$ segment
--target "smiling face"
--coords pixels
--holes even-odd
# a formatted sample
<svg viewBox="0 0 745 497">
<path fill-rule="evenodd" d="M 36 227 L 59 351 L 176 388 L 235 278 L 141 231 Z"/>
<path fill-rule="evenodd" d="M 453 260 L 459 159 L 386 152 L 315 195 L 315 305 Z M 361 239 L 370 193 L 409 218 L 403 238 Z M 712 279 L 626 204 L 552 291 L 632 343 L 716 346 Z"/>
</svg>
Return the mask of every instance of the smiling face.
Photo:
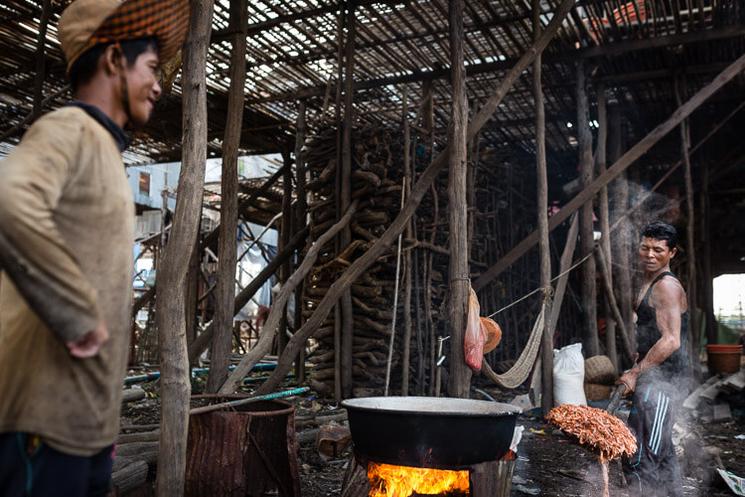
<svg viewBox="0 0 745 497">
<path fill-rule="evenodd" d="M 642 237 L 639 247 L 639 252 L 640 261 L 645 272 L 650 273 L 655 273 L 669 266 L 670 261 L 677 252 L 677 248 L 670 249 L 667 240 L 660 240 L 648 237 Z"/>
<path fill-rule="evenodd" d="M 133 64 L 126 66 L 126 77 L 131 120 L 133 126 L 137 127 L 145 125 L 151 116 L 155 103 L 161 95 L 161 89 L 158 76 L 159 68 L 159 59 L 156 50 L 149 49 L 139 55 Z"/>
</svg>

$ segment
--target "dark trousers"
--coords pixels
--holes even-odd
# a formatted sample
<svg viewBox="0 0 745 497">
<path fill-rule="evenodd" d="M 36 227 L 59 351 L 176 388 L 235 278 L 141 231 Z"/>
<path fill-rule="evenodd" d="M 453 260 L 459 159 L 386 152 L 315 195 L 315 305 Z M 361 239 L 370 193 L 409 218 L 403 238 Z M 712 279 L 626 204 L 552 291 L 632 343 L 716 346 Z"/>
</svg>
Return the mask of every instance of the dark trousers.
<svg viewBox="0 0 745 497">
<path fill-rule="evenodd" d="M 111 472 L 113 464 L 113 447 L 109 447 L 90 457 L 72 456 L 60 452 L 24 433 L 2 433 L 0 437 L 0 497 L 105 497 L 109 492 L 111 485 Z"/>
<path fill-rule="evenodd" d="M 624 469 L 631 493 L 634 497 L 683 497 L 681 475 L 672 439 L 672 433 L 680 403 L 680 393 L 672 384 L 659 382 L 652 383 L 641 382 L 637 387 L 632 398 L 632 406 L 628 422 L 629 427 L 637 441 L 637 453 L 624 462 Z"/>
</svg>

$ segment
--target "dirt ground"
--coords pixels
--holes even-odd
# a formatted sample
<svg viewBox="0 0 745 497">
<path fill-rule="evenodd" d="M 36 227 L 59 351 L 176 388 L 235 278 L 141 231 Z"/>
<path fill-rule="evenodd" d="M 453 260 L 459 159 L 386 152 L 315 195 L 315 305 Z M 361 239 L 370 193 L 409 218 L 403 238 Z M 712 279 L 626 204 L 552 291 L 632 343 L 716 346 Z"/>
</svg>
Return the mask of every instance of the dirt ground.
<svg viewBox="0 0 745 497">
<path fill-rule="evenodd" d="M 524 435 L 518 449 L 518 456 L 512 483 L 511 497 L 522 497 L 532 495 L 564 497 L 601 495 L 601 472 L 595 456 L 536 415 L 528 413 L 520 416 L 517 423 L 525 427 Z M 733 420 L 717 423 L 686 418 L 683 428 L 677 432 L 677 436 L 686 440 L 679 458 L 684 474 L 683 489 L 686 497 L 722 497 L 734 495 L 715 471 L 717 462 L 710 453 L 717 452 L 725 469 L 745 478 L 745 393 L 740 393 L 737 398 L 729 399 L 732 406 Z M 340 495 L 343 477 L 352 456 L 350 447 L 334 457 L 323 458 L 317 450 L 314 434 L 319 424 L 308 423 L 302 426 L 298 422 L 300 479 L 303 497 L 323 497 Z M 122 425 L 157 424 L 159 404 L 157 396 L 157 384 L 145 385 L 145 389 L 154 393 L 148 398 L 124 407 Z M 342 412 L 337 405 L 317 398 L 311 393 L 287 400 L 296 406 L 296 416 L 298 420 L 313 418 L 339 417 Z M 622 484 L 620 466 L 617 462 L 610 465 L 611 497 L 630 497 L 629 491 Z M 491 391 L 500 401 L 506 395 Z"/>
</svg>

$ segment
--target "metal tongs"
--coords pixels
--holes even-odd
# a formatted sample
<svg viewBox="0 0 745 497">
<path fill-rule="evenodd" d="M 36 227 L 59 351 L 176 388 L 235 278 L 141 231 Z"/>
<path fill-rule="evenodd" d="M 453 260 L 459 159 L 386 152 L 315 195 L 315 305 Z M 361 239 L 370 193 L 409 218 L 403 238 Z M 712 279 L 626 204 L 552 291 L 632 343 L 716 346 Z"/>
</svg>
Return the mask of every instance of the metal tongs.
<svg viewBox="0 0 745 497">
<path fill-rule="evenodd" d="M 626 385 L 622 383 L 615 387 L 611 395 L 609 403 L 607 408 L 607 412 L 613 415 L 619 407 L 626 387 Z"/>
</svg>

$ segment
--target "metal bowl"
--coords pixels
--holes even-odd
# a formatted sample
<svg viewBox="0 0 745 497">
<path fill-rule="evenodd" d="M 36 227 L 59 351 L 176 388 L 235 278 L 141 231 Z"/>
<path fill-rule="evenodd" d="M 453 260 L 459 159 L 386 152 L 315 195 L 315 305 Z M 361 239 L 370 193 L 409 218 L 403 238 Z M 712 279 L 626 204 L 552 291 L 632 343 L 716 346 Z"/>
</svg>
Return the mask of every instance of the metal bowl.
<svg viewBox="0 0 745 497">
<path fill-rule="evenodd" d="M 465 468 L 482 462 L 499 460 L 508 450 L 520 409 L 512 405 L 486 401 L 452 398 L 412 397 L 370 397 L 343 401 L 342 405 L 347 411 L 356 454 L 366 460 L 398 465 L 447 469 Z"/>
</svg>

